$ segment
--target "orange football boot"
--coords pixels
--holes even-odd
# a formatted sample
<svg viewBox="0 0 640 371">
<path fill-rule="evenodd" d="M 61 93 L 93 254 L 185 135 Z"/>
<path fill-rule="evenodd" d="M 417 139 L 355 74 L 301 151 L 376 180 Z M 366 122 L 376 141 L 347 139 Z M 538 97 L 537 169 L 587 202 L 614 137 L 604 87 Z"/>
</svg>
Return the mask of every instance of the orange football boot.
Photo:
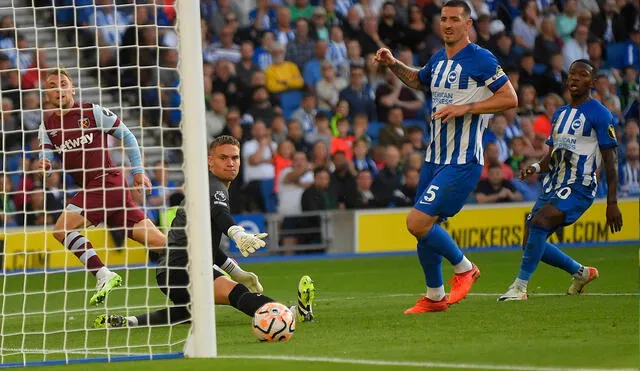
<svg viewBox="0 0 640 371">
<path fill-rule="evenodd" d="M 415 314 L 429 312 L 438 312 L 447 310 L 448 308 L 446 297 L 439 301 L 434 301 L 424 296 L 418 300 L 414 306 L 404 311 L 404 314 Z"/>
<path fill-rule="evenodd" d="M 480 271 L 476 265 L 472 263 L 472 269 L 468 271 L 463 273 L 455 274 L 453 278 L 449 282 L 452 286 L 450 292 L 448 303 L 451 305 L 456 303 L 463 299 L 469 292 L 473 284 L 477 279 L 480 275 Z"/>
</svg>

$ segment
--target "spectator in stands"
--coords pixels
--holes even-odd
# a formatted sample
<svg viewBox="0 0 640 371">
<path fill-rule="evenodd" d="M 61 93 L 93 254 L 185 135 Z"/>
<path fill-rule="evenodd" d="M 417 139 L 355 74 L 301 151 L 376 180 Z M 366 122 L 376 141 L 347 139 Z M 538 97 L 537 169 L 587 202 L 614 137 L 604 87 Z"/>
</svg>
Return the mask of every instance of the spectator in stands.
<svg viewBox="0 0 640 371">
<path fill-rule="evenodd" d="M 295 38 L 286 44 L 286 60 L 294 63 L 300 71 L 304 70 L 305 65 L 314 58 L 314 51 L 315 41 L 309 36 L 309 23 L 307 19 L 303 18 L 298 18 L 295 22 L 296 27 Z"/>
<path fill-rule="evenodd" d="M 506 117 L 500 113 L 496 113 L 493 117 L 489 123 L 489 130 L 485 134 L 483 140 L 484 143 L 492 142 L 496 143 L 499 151 L 498 161 L 505 162 L 509 156 L 509 149 L 508 142 L 506 136 L 506 129 L 508 125 Z"/>
<path fill-rule="evenodd" d="M 262 34 L 260 44 L 254 51 L 254 55 L 253 59 L 255 63 L 259 66 L 262 71 L 266 70 L 272 63 L 272 52 L 271 48 L 275 42 L 275 38 L 274 33 L 270 31 L 267 31 Z"/>
<path fill-rule="evenodd" d="M 380 204 L 373 193 L 371 188 L 373 183 L 373 177 L 371 171 L 367 169 L 358 170 L 356 178 L 356 197 L 354 207 L 356 209 L 360 209 L 381 207 L 384 206 Z"/>
<path fill-rule="evenodd" d="M 217 92 L 222 92 L 225 96 L 227 104 L 234 106 L 237 102 L 239 89 L 240 87 L 234 69 L 234 65 L 229 61 L 222 59 L 215 64 L 215 73 L 212 80 L 212 91 Z"/>
<path fill-rule="evenodd" d="M 327 115 L 321 112 L 315 116 L 313 131 L 305 133 L 305 139 L 307 143 L 314 143 L 319 140 L 324 141 L 328 149 L 330 146 L 331 140 L 333 136 L 330 128 L 329 119 Z"/>
<path fill-rule="evenodd" d="M 207 143 L 209 143 L 222 132 L 225 125 L 225 117 L 227 112 L 225 95 L 219 91 L 212 94 L 209 105 L 212 109 L 205 112 L 205 118 L 207 133 Z"/>
<path fill-rule="evenodd" d="M 326 41 L 322 40 L 316 40 L 314 48 L 314 58 L 307 62 L 303 70 L 303 75 L 304 81 L 306 86 L 309 91 L 316 91 L 316 86 L 323 78 L 323 64 L 327 55 L 327 45 Z"/>
<path fill-rule="evenodd" d="M 335 25 L 331 27 L 330 34 L 330 40 L 328 45 L 328 49 L 327 58 L 334 66 L 339 66 L 347 64 L 348 62 L 347 46 L 346 46 L 342 29 L 339 26 Z"/>
<path fill-rule="evenodd" d="M 379 33 L 378 26 L 378 20 L 376 16 L 372 15 L 368 15 L 364 17 L 362 28 L 360 29 L 355 37 L 359 41 L 362 51 L 362 55 L 373 54 L 380 48 L 386 46 L 383 42 Z"/>
<path fill-rule="evenodd" d="M 353 145 L 354 139 L 353 135 L 349 135 L 349 122 L 347 118 L 342 118 L 337 121 L 338 136 L 332 137 L 330 145 L 330 153 L 332 156 L 341 151 L 344 154 L 348 161 L 352 161 L 353 157 Z"/>
<path fill-rule="evenodd" d="M 350 71 L 350 85 L 340 92 L 339 97 L 342 100 L 346 100 L 349 104 L 349 119 L 352 120 L 355 115 L 359 113 L 366 113 L 371 121 L 375 118 L 374 107 L 374 94 L 369 85 L 364 82 L 364 70 L 362 66 L 352 65 Z"/>
<path fill-rule="evenodd" d="M 16 210 L 12 197 L 11 193 L 13 189 L 13 185 L 11 179 L 8 175 L 4 174 L 0 174 L 0 224 L 7 227 L 15 226 L 17 225 L 15 217 L 16 215 L 14 214 Z"/>
<path fill-rule="evenodd" d="M 322 78 L 316 85 L 316 92 L 318 99 L 318 109 L 325 111 L 332 111 L 338 103 L 340 92 L 347 87 L 347 82 L 341 77 L 336 77 L 336 69 L 330 61 L 324 61 L 322 64 Z"/>
<path fill-rule="evenodd" d="M 233 107 L 228 110 L 225 119 L 225 126 L 220 135 L 228 135 L 232 136 L 240 141 L 241 143 L 244 142 L 243 135 L 243 130 L 241 124 L 241 116 L 240 112 L 237 108 Z"/>
<path fill-rule="evenodd" d="M 274 34 L 274 40 L 284 47 L 292 40 L 295 38 L 295 32 L 291 28 L 291 13 L 288 7 L 282 6 L 277 9 L 276 18 L 276 25 L 272 30 Z"/>
<path fill-rule="evenodd" d="M 276 144 L 272 141 L 267 128 L 264 122 L 259 119 L 253 122 L 251 133 L 253 137 L 242 145 L 242 167 L 244 170 L 244 180 L 246 184 L 246 189 L 244 193 L 248 196 L 248 211 L 258 210 L 262 212 L 276 212 L 276 198 L 273 192 L 275 171 L 273 163 L 273 156 L 276 149 Z"/>
<path fill-rule="evenodd" d="M 491 16 L 487 14 L 481 14 L 476 22 L 474 22 L 475 30 L 477 35 L 477 39 L 476 43 L 480 46 L 486 49 L 490 49 L 491 45 L 491 35 L 489 26 L 491 21 Z"/>
<path fill-rule="evenodd" d="M 260 71 L 260 67 L 254 62 L 254 47 L 252 41 L 246 40 L 241 43 L 240 48 L 240 60 L 235 66 L 235 74 L 236 74 L 240 90 L 246 89 L 251 86 L 251 78 L 254 72 Z"/>
<path fill-rule="evenodd" d="M 39 187 L 32 190 L 31 197 L 29 204 L 27 205 L 25 217 L 26 225 L 32 226 L 37 225 L 51 225 L 54 223 L 53 214 L 49 212 L 49 205 L 45 205 L 46 194 L 42 188 Z"/>
<path fill-rule="evenodd" d="M 608 44 L 624 41 L 628 37 L 628 33 L 625 17 L 621 12 L 615 0 L 605 0 L 602 5 L 602 11 L 592 19 L 591 30 L 594 35 Z"/>
<path fill-rule="evenodd" d="M 520 125 L 520 121 L 517 112 L 517 108 L 512 108 L 502 112 L 502 113 L 507 121 L 507 125 L 505 129 L 505 137 L 507 141 L 515 137 L 524 135 L 523 131 Z"/>
<path fill-rule="evenodd" d="M 396 106 L 390 108 L 385 126 L 380 130 L 378 142 L 382 146 L 393 145 L 399 148 L 407 139 L 406 128 L 402 125 L 403 119 L 403 112 L 401 108 Z"/>
<path fill-rule="evenodd" d="M 287 136 L 287 127 L 285 119 L 281 114 L 277 113 L 273 118 L 271 124 L 271 132 L 272 140 L 278 144 L 285 140 Z"/>
<path fill-rule="evenodd" d="M 307 143 L 304 137 L 304 132 L 301 123 L 295 119 L 290 119 L 287 125 L 287 139 L 291 141 L 294 145 L 296 151 L 307 153 L 310 151 L 311 147 L 309 143 Z"/>
<path fill-rule="evenodd" d="M 525 155 L 526 143 L 524 137 L 513 137 L 509 143 L 509 150 L 510 156 L 506 159 L 505 163 L 510 166 L 514 173 L 515 174 L 519 174 L 520 169 L 521 165 L 526 159 Z"/>
<path fill-rule="evenodd" d="M 319 41 L 320 40 L 327 42 L 329 39 L 329 30 L 327 27 L 327 10 L 323 7 L 318 6 L 314 9 L 311 20 L 311 26 L 313 30 L 314 38 Z M 331 3 L 330 1 L 325 1 L 324 4 L 325 7 Z M 336 24 L 335 22 L 332 26 Z"/>
<path fill-rule="evenodd" d="M 422 152 L 426 151 L 426 145 L 424 139 L 424 133 L 422 127 L 418 125 L 414 125 L 407 128 L 407 138 L 409 142 L 410 142 L 412 146 L 412 150 L 416 152 Z"/>
<path fill-rule="evenodd" d="M 519 84 L 520 88 L 524 85 L 529 85 L 536 86 L 538 82 L 538 77 L 534 75 L 535 60 L 534 59 L 533 54 L 527 51 L 521 55 L 519 63 L 520 71 Z"/>
<path fill-rule="evenodd" d="M 560 36 L 562 38 L 566 41 L 570 38 L 575 29 L 577 25 L 577 19 L 578 13 L 577 4 L 577 0 L 566 0 L 563 7 L 563 12 L 557 17 L 556 21 L 557 25 L 557 29 Z"/>
<path fill-rule="evenodd" d="M 338 6 L 343 6 L 348 3 L 350 6 L 353 0 L 324 0 L 323 3 L 323 8 L 326 13 L 326 20 L 328 26 L 336 25 L 341 25 L 344 23 L 346 15 L 346 11 L 343 12 L 343 9 L 338 9 Z"/>
<path fill-rule="evenodd" d="M 589 31 L 587 27 L 583 25 L 580 25 L 575 28 L 571 38 L 566 39 L 563 47 L 564 63 L 564 70 L 568 71 L 569 67 L 575 60 L 582 59 L 588 59 L 589 57 L 587 51 L 587 40 Z M 568 0 L 574 2 L 576 0 Z"/>
<path fill-rule="evenodd" d="M 280 175 L 282 171 L 286 168 L 291 166 L 295 149 L 293 142 L 287 139 L 285 139 L 278 144 L 276 153 L 273 158 L 274 170 L 274 192 L 279 195 L 280 183 Z M 279 197 L 279 200 L 282 200 L 282 197 Z"/>
<path fill-rule="evenodd" d="M 383 4 L 378 27 L 378 31 L 381 41 L 391 49 L 395 49 L 405 36 L 405 28 L 403 24 L 396 19 L 396 10 L 393 2 L 388 1 Z"/>
<path fill-rule="evenodd" d="M 559 96 L 563 94 L 564 89 L 568 75 L 564 70 L 564 56 L 562 52 L 556 52 L 550 55 L 550 66 L 542 77 L 540 86 L 539 95 L 544 96 L 553 93 Z"/>
<path fill-rule="evenodd" d="M 147 195 L 147 208 L 146 213 L 149 218 L 156 223 L 158 222 L 160 213 L 161 213 L 168 208 L 168 202 L 171 195 L 178 190 L 177 185 L 174 181 L 169 179 L 168 170 L 168 163 L 161 161 L 157 161 L 153 166 L 153 176 L 151 177 L 151 193 Z"/>
<path fill-rule="evenodd" d="M 357 171 L 361 171 L 365 170 L 369 171 L 371 175 L 375 177 L 378 171 L 378 169 L 375 163 L 368 154 L 369 150 L 369 144 L 366 140 L 360 139 L 356 139 L 354 143 L 353 149 L 354 155 L 353 159 L 354 169 Z"/>
<path fill-rule="evenodd" d="M 540 20 L 539 18 L 538 7 L 535 0 L 529 0 L 523 6 L 523 10 L 519 16 L 515 18 L 512 28 L 516 45 L 530 52 L 533 51 L 536 38 L 539 32 Z"/>
<path fill-rule="evenodd" d="M 638 81 L 638 71 L 632 66 L 626 66 L 623 70 L 621 82 L 618 85 L 618 89 L 621 105 L 624 109 L 628 109 L 634 101 L 638 101 L 640 98 L 640 85 Z"/>
<path fill-rule="evenodd" d="M 270 93 L 279 93 L 290 90 L 298 90 L 303 88 L 304 84 L 303 78 L 297 66 L 293 63 L 284 59 L 285 51 L 284 47 L 275 42 L 271 47 L 273 63 L 265 70 L 266 80 L 266 86 Z"/>
<path fill-rule="evenodd" d="M 17 108 L 15 108 L 13 101 L 8 98 L 2 98 L 2 112 L 0 112 L 1 126 L 1 131 L 3 143 L 1 149 L 4 152 L 17 151 L 21 149 L 22 145 L 22 132 L 20 124 L 16 116 Z"/>
<path fill-rule="evenodd" d="M 640 142 L 640 128 L 638 124 L 638 120 L 634 118 L 629 118 L 624 127 L 624 132 L 621 139 L 621 143 L 625 144 L 633 141 Z"/>
<path fill-rule="evenodd" d="M 22 122 L 23 130 L 28 131 L 35 133 L 39 126 L 42 121 L 42 113 L 40 109 L 40 103 L 38 95 L 35 91 L 28 91 L 23 94 L 22 103 L 23 103 L 22 110 Z"/>
<path fill-rule="evenodd" d="M 476 199 L 479 204 L 507 202 L 521 201 L 523 197 L 521 193 L 517 191 L 511 181 L 505 179 L 503 175 L 503 170 L 500 164 L 494 164 L 489 167 L 487 179 L 481 179 L 475 191 Z"/>
<path fill-rule="evenodd" d="M 381 204 L 387 206 L 391 206 L 399 202 L 405 201 L 406 197 L 401 191 L 402 183 L 402 174 L 399 170 L 400 158 L 400 151 L 395 145 L 388 145 L 385 147 L 384 162 L 384 166 L 376 175 L 372 188 L 376 199 L 380 200 Z"/>
<path fill-rule="evenodd" d="M 594 87 L 597 94 L 596 97 L 600 102 L 604 104 L 604 99 L 610 98 L 614 100 L 617 112 L 621 109 L 621 103 L 620 98 L 616 95 L 612 93 L 615 92 L 615 88 L 610 84 L 607 76 L 603 74 L 600 74 L 596 77 Z"/>
<path fill-rule="evenodd" d="M 312 93 L 306 93 L 303 97 L 300 107 L 294 111 L 291 118 L 297 120 L 302 126 L 303 130 L 305 134 L 314 131 L 314 126 L 315 116 L 317 115 L 316 102 L 316 96 Z"/>
<path fill-rule="evenodd" d="M 518 98 L 519 108 L 518 112 L 521 117 L 525 116 L 534 117 L 541 111 L 538 104 L 537 97 L 536 88 L 532 85 L 524 84 L 520 86 Z"/>
<path fill-rule="evenodd" d="M 273 7 L 270 6 L 270 0 L 256 0 L 256 8 L 253 9 L 248 13 L 250 26 L 259 31 L 267 31 L 272 29 L 273 25 L 275 25 L 276 14 Z"/>
<path fill-rule="evenodd" d="M 338 151 L 332 155 L 332 161 L 334 166 L 334 170 L 331 175 L 330 185 L 329 187 L 331 192 L 335 197 L 338 202 L 338 209 L 353 208 L 355 204 L 357 196 L 355 177 L 357 174 L 352 162 L 347 158 L 344 152 Z"/>
<path fill-rule="evenodd" d="M 308 161 L 305 153 L 301 152 L 294 152 L 292 156 L 291 164 L 283 169 L 279 175 L 279 183 L 278 190 L 279 198 L 278 213 L 285 215 L 296 215 L 302 213 L 302 195 L 306 189 L 310 187 L 314 181 L 313 171 Z"/>
<path fill-rule="evenodd" d="M 606 62 L 603 55 L 603 50 L 602 41 L 597 38 L 593 38 L 588 40 L 587 45 L 587 52 L 590 60 L 598 72 L 602 74 L 610 74 L 609 67 Z"/>
<path fill-rule="evenodd" d="M 420 171 L 423 163 L 424 163 L 425 159 L 425 154 L 422 152 L 418 152 L 414 151 L 409 155 L 408 160 L 405 164 L 404 168 L 405 170 L 412 169 L 417 170 L 415 171 Z"/>
<path fill-rule="evenodd" d="M 623 196 L 631 196 L 636 197 L 640 196 L 640 185 L 639 181 L 640 167 L 640 143 L 637 141 L 630 141 L 626 143 L 626 155 L 623 163 L 620 169 L 620 181 L 621 192 Z"/>
<path fill-rule="evenodd" d="M 220 30 L 220 40 L 208 46 L 204 52 L 204 61 L 210 63 L 214 63 L 220 60 L 225 60 L 235 64 L 239 62 L 241 58 L 240 46 L 234 43 L 233 39 L 234 37 L 234 32 L 232 28 L 228 26 L 226 26 Z"/>
<path fill-rule="evenodd" d="M 495 36 L 495 48 L 492 49 L 492 51 L 498 60 L 503 69 L 506 70 L 510 68 L 516 68 L 518 65 L 518 58 L 517 54 L 513 51 L 513 42 L 510 36 L 506 32 L 502 32 Z"/>
<path fill-rule="evenodd" d="M 378 86 L 375 92 L 375 99 L 377 110 L 377 115 L 378 119 L 387 119 L 387 115 L 390 108 L 396 106 L 401 107 L 403 114 L 403 119 L 410 120 L 416 119 L 418 112 L 424 104 L 424 97 L 420 95 L 418 91 L 409 88 L 405 85 L 388 69 L 386 71 L 386 82 Z"/>
<path fill-rule="evenodd" d="M 239 5 L 236 1 L 230 0 L 217 0 L 218 6 L 217 10 L 210 19 L 209 26 L 213 31 L 216 35 L 220 35 L 225 25 L 227 17 L 233 15 L 239 20 L 241 24 L 244 24 L 243 19 L 243 15 L 244 13 Z"/>
<path fill-rule="evenodd" d="M 527 201 L 529 202 L 536 201 L 542 192 L 543 191 L 541 182 L 539 180 L 540 174 L 537 173 L 529 175 L 522 180 L 514 179 L 513 184 L 515 188 L 522 196 L 522 201 Z M 521 168 L 522 169 L 531 165 L 536 161 L 534 160 L 524 161 L 519 163 L 520 169 L 516 170 L 519 174 Z"/>
<path fill-rule="evenodd" d="M 420 176 L 419 170 L 412 168 L 407 168 L 404 172 L 403 183 L 401 189 L 402 193 L 406 196 L 407 200 L 404 206 L 412 206 L 416 197 L 417 189 L 419 182 Z"/>
<path fill-rule="evenodd" d="M 350 74 L 350 69 L 352 65 L 356 65 L 365 66 L 365 60 L 362 55 L 362 49 L 360 43 L 357 39 L 349 39 L 347 42 L 347 60 L 340 64 L 336 66 L 337 70 L 337 75 L 348 81 Z"/>
<path fill-rule="evenodd" d="M 425 51 L 427 55 L 424 58 L 428 60 L 431 56 L 444 47 L 444 43 L 441 32 L 440 23 L 440 11 L 438 11 L 437 14 L 434 14 L 431 19 L 431 32 L 427 35 L 425 43 L 426 43 L 426 49 Z"/>
<path fill-rule="evenodd" d="M 2 89 L 3 107 L 4 107 L 5 103 L 5 98 L 9 99 L 12 105 L 11 109 L 22 106 L 21 100 L 20 85 L 20 75 L 18 69 L 11 69 L 3 72 L 0 76 L 2 79 Z M 6 112 L 6 108 L 3 109 L 3 112 Z"/>
<path fill-rule="evenodd" d="M 363 22 L 363 15 L 356 6 L 352 6 L 354 2 L 353 0 L 338 0 L 338 4 L 336 4 L 336 9 L 338 14 L 341 14 L 344 20 L 342 23 L 342 27 L 344 31 L 345 37 L 348 39 L 357 39 L 361 34 Z"/>
<path fill-rule="evenodd" d="M 408 7 L 407 22 L 407 26 L 405 30 L 405 36 L 403 40 L 403 44 L 408 45 L 414 53 L 419 55 L 425 52 L 426 48 L 425 34 L 428 34 L 426 20 L 419 5 L 413 4 Z"/>
<path fill-rule="evenodd" d="M 510 180 L 514 179 L 514 173 L 510 166 L 501 161 L 499 157 L 500 155 L 500 150 L 496 142 L 490 142 L 485 145 L 484 153 L 485 161 L 481 176 L 481 180 L 486 180 L 489 176 L 489 171 L 490 167 L 496 165 L 502 168 L 501 176 L 505 179 L 510 181 Z"/>
<path fill-rule="evenodd" d="M 251 106 L 247 112 L 248 118 L 251 121 L 259 120 L 263 121 L 266 125 L 270 126 L 274 116 L 277 114 L 269 99 L 269 93 L 265 86 L 256 86 L 253 91 L 252 98 L 252 102 Z"/>
<path fill-rule="evenodd" d="M 306 19 L 310 19 L 313 15 L 314 7 L 309 4 L 309 0 L 294 0 L 293 4 L 289 8 L 291 12 L 291 18 L 294 22 L 302 18 Z"/>
<path fill-rule="evenodd" d="M 314 170 L 318 169 L 323 168 L 330 170 L 334 167 L 330 160 L 329 151 L 328 147 L 324 141 L 319 140 L 313 143 L 312 148 L 310 155 L 310 162 Z"/>
<path fill-rule="evenodd" d="M 303 211 L 308 211 L 329 210 L 336 209 L 339 204 L 331 192 L 329 191 L 330 177 L 329 171 L 325 168 L 316 168 L 314 171 L 314 184 L 304 191 L 301 198 L 301 206 Z"/>
<path fill-rule="evenodd" d="M 551 120 L 556 110 L 563 105 L 563 101 L 561 97 L 556 94 L 552 93 L 544 97 L 543 104 L 544 112 L 537 116 L 534 121 L 533 124 L 537 131 L 544 133 L 548 133 L 550 136 L 552 129 L 552 124 Z"/>
<path fill-rule="evenodd" d="M 561 52 L 562 48 L 562 41 L 557 32 L 555 24 L 555 18 L 551 15 L 547 15 L 542 19 L 540 27 L 540 34 L 538 34 L 535 40 L 533 53 L 536 62 L 544 64 L 548 66 L 551 64 L 551 57 L 556 53 Z"/>
<path fill-rule="evenodd" d="M 355 116 L 353 123 L 353 128 L 352 132 L 355 139 L 361 139 L 371 143 L 372 141 L 371 137 L 368 134 L 369 127 L 368 122 L 368 117 L 362 113 Z"/>
</svg>

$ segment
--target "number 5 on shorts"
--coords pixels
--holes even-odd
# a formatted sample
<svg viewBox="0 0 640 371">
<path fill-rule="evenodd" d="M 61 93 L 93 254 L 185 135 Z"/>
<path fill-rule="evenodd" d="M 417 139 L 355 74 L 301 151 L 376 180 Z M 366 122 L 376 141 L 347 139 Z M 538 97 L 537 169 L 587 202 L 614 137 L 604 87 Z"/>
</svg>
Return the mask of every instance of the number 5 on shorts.
<svg viewBox="0 0 640 371">
<path fill-rule="evenodd" d="M 433 201 L 436 197 L 437 196 L 435 192 L 436 191 L 439 189 L 439 186 L 433 185 L 431 185 L 426 192 L 426 195 L 422 197 L 424 201 L 429 202 Z"/>
</svg>

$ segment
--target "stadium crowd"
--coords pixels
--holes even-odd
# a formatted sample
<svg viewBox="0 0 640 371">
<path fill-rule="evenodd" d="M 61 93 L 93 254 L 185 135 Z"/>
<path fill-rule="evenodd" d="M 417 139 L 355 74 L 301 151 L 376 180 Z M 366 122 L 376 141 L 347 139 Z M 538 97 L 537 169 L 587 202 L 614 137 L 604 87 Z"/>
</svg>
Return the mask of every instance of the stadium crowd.
<svg viewBox="0 0 640 371">
<path fill-rule="evenodd" d="M 257 0 L 253 11 L 243 11 L 231 0 L 201 0 L 201 14 L 207 141 L 221 134 L 232 135 L 242 142 L 242 173 L 230 188 L 233 212 L 277 212 L 289 216 L 312 210 L 412 206 L 425 149 L 424 122 L 429 119 L 428 92 L 408 89 L 394 75 L 373 63 L 373 56 L 380 47 L 389 47 L 405 64 L 423 66 L 434 52 L 443 47 L 439 26 L 440 0 Z M 568 101 L 564 84 L 570 62 L 587 57 L 600 69 L 592 95 L 606 105 L 616 117 L 619 143 L 620 187 L 621 196 L 640 196 L 639 172 L 640 36 L 640 2 L 636 0 L 496 0 L 490 1 L 470 0 L 473 21 L 472 41 L 494 52 L 518 94 L 520 107 L 494 115 L 484 136 L 485 170 L 469 203 L 532 201 L 541 193 L 541 179 L 536 175 L 522 182 L 516 178 L 521 168 L 539 160 L 547 151 L 545 140 L 551 133 L 551 115 Z M 176 129 L 181 125 L 177 45 L 179 40 L 171 26 L 176 22 L 173 1 L 123 1 L 95 0 L 55 0 L 55 5 L 76 5 L 76 9 L 62 8 L 50 14 L 56 26 L 70 25 L 80 27 L 74 42 L 82 48 L 87 65 L 94 65 L 104 88 L 122 95 L 122 105 L 140 106 L 144 124 Z M 3 208 L 0 216 L 7 225 L 52 223 L 56 214 L 42 211 L 62 209 L 64 193 L 60 174 L 43 178 L 40 173 L 20 173 L 33 167 L 35 154 L 27 152 L 38 147 L 36 131 L 45 102 L 40 103 L 38 89 L 39 69 L 46 68 L 43 52 L 30 47 L 10 15 L 0 19 L 0 78 L 2 85 L 3 182 L 0 192 Z M 164 168 L 177 164 L 152 163 L 153 193 L 148 196 L 149 213 L 157 220 L 157 206 L 176 202 L 180 185 L 170 181 Z M 165 145 L 180 145 L 180 130 L 168 130 L 162 139 Z M 598 195 L 606 196 L 606 182 L 601 178 Z M 5 213 L 24 210 L 28 219 Z M 21 131 L 32 130 L 29 135 L 22 140 Z M 180 155 L 169 159 L 179 164 Z"/>
</svg>

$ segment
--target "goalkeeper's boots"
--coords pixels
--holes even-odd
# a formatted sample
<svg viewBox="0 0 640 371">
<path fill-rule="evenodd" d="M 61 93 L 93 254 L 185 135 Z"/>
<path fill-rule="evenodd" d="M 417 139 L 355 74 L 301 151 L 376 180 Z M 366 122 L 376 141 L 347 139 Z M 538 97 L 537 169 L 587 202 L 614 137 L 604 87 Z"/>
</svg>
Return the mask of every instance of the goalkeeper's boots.
<svg viewBox="0 0 640 371">
<path fill-rule="evenodd" d="M 449 305 L 448 305 L 446 297 L 443 297 L 440 301 L 435 301 L 430 299 L 423 295 L 416 303 L 414 306 L 404 311 L 404 314 L 414 314 L 430 312 L 438 312 L 447 310 Z"/>
<path fill-rule="evenodd" d="M 568 289 L 567 294 L 570 295 L 574 295 L 581 294 L 588 283 L 598 278 L 599 277 L 599 273 L 597 269 L 593 267 L 588 267 L 584 266 L 582 274 L 576 273 L 573 278 L 573 282 Z"/>
<path fill-rule="evenodd" d="M 96 293 L 91 297 L 90 302 L 91 305 L 97 305 L 103 303 L 106 297 L 110 291 L 117 287 L 122 286 L 123 282 L 121 276 L 114 272 L 108 270 L 97 273 Z M 101 270 L 106 269 L 104 266 Z"/>
<path fill-rule="evenodd" d="M 510 286 L 507 292 L 499 297 L 496 301 L 508 301 L 523 300 L 527 300 L 528 296 L 526 288 L 519 286 L 514 284 Z"/>
<path fill-rule="evenodd" d="M 298 303 L 296 307 L 296 316 L 298 322 L 306 322 L 313 321 L 314 317 L 312 309 L 314 298 L 315 300 L 315 288 L 313 280 L 309 276 L 305 275 L 300 280 L 298 286 Z"/>
<path fill-rule="evenodd" d="M 472 268 L 468 271 L 463 273 L 459 273 L 455 274 L 453 278 L 449 282 L 452 286 L 450 292 L 448 303 L 451 305 L 456 303 L 462 300 L 469 292 L 473 284 L 477 279 L 480 275 L 480 271 L 476 265 L 472 263 Z"/>
<path fill-rule="evenodd" d="M 112 315 L 102 314 L 95 319 L 93 324 L 94 328 L 121 328 L 127 326 L 127 320 L 124 316 L 118 315 Z"/>
</svg>

